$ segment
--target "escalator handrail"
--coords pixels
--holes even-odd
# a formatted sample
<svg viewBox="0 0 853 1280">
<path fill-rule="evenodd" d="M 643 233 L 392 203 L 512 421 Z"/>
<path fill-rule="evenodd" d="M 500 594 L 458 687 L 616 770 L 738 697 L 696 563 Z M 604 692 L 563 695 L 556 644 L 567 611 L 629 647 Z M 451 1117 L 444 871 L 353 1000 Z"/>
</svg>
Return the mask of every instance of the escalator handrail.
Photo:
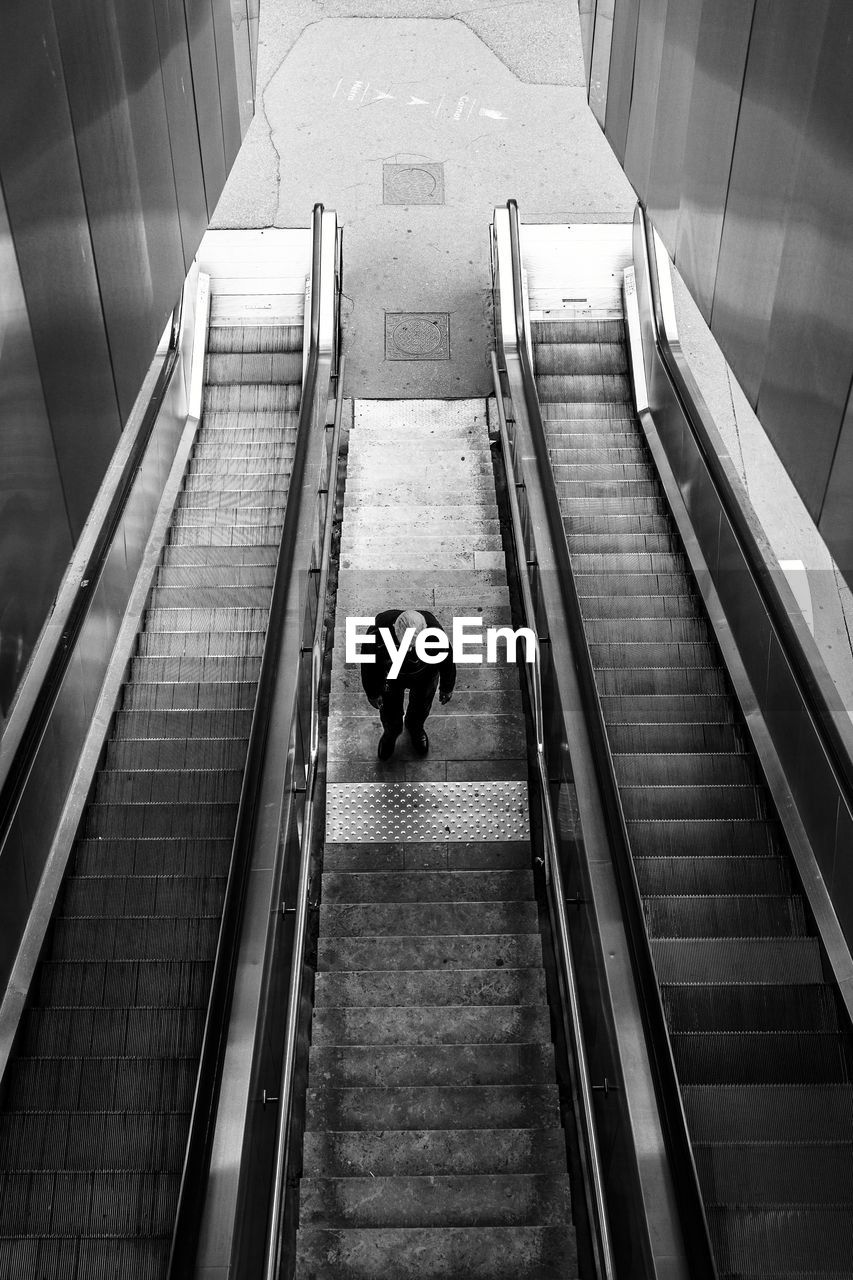
<svg viewBox="0 0 853 1280">
<path fill-rule="evenodd" d="M 309 906 L 310 871 L 315 811 L 315 791 L 318 772 L 320 715 L 319 696 L 326 626 L 325 601 L 330 564 L 337 487 L 346 357 L 341 356 L 337 379 L 334 424 L 330 455 L 316 619 L 312 645 L 312 677 L 308 768 L 306 778 L 305 805 L 300 845 L 300 860 L 289 985 L 277 1112 L 274 1167 L 264 1266 L 264 1280 L 279 1280 L 284 1232 L 285 1197 L 290 1165 L 290 1147 L 296 1052 Z"/>
<path fill-rule="evenodd" d="M 44 733 L 59 694 L 78 639 L 99 584 L 99 580 L 128 501 L 178 361 L 182 328 L 183 292 L 173 315 L 168 347 L 145 409 L 80 575 L 78 588 L 56 639 L 31 707 L 21 728 L 19 739 L 0 774 L 0 848 L 6 839 Z M 7 725 L 7 733 L 11 729 L 14 715 Z"/>
<path fill-rule="evenodd" d="M 651 317 L 656 344 L 676 395 L 717 493 L 724 513 L 734 532 L 786 659 L 792 670 L 840 787 L 844 792 L 849 806 L 853 807 L 853 736 L 847 723 L 839 720 L 826 696 L 825 689 L 805 651 L 766 557 L 761 548 L 747 514 L 707 430 L 705 421 L 684 375 L 678 339 L 668 331 L 666 309 L 662 304 L 660 271 L 655 233 L 644 209 L 638 206 L 648 260 L 652 300 Z M 679 348 L 678 354 L 673 348 L 674 342 Z"/>
<path fill-rule="evenodd" d="M 259 794 L 282 637 L 286 623 L 286 608 L 299 520 L 299 500 L 307 464 L 319 366 L 323 205 L 315 204 L 312 217 L 311 302 L 308 357 L 302 388 L 295 450 L 273 587 L 267 632 L 262 657 L 225 893 L 180 1189 L 166 1280 L 185 1280 L 192 1272 L 206 1192 L 206 1177 L 217 1114 L 216 1103 L 228 1031 L 230 1003 L 236 966 L 242 911 L 255 836 L 257 798 Z"/>
<path fill-rule="evenodd" d="M 510 506 L 514 556 L 520 581 L 524 621 L 536 638 L 535 661 L 522 663 L 526 674 L 530 704 L 533 710 L 538 780 L 541 799 L 545 845 L 545 872 L 556 920 L 562 975 L 568 1004 L 566 1021 L 575 1068 L 580 1108 L 579 1127 L 584 1147 L 581 1164 L 593 1243 L 594 1263 L 598 1280 L 611 1280 L 615 1275 L 588 1063 L 583 1032 L 577 981 L 570 941 L 564 888 L 545 750 L 544 716 L 538 629 L 525 547 L 525 541 L 517 494 L 515 467 L 509 437 L 497 360 L 493 350 L 491 361 L 500 436 Z"/>
<path fill-rule="evenodd" d="M 690 1257 L 691 1275 L 698 1280 L 717 1280 L 717 1270 L 656 973 L 619 790 L 553 478 L 530 355 L 524 305 L 519 217 L 516 200 L 508 201 L 513 298 L 518 355 L 526 409 L 536 456 L 537 477 L 549 527 L 548 531 L 558 567 L 562 599 L 587 722 L 633 966 L 640 993 L 643 1017 L 686 1248 Z"/>
</svg>

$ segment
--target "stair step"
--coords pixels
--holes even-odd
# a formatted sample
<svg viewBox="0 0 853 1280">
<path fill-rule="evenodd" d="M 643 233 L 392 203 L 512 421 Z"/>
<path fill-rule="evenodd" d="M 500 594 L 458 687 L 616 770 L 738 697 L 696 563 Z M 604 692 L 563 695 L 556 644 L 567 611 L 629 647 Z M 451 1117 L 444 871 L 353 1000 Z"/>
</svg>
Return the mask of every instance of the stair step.
<svg viewBox="0 0 853 1280">
<path fill-rule="evenodd" d="M 309 1085 L 306 1097 L 306 1129 L 380 1130 L 415 1128 L 445 1129 L 546 1127 L 559 1124 L 558 1092 L 556 1086 L 525 1086 L 511 1085 L 327 1088 L 318 1091 Z"/>
<path fill-rule="evenodd" d="M 390 937 L 372 938 L 356 937 L 318 938 L 317 971 L 374 970 L 441 970 L 445 972 L 462 969 L 524 968 L 542 964 L 541 942 L 537 934 L 524 934 Z"/>
<path fill-rule="evenodd" d="M 399 1280 L 441 1280 L 464 1276 L 466 1280 L 563 1280 L 578 1273 L 574 1229 L 562 1226 L 536 1227 L 489 1227 L 336 1229 L 300 1228 L 297 1234 L 295 1280 L 374 1280 L 382 1275 Z"/>
<path fill-rule="evenodd" d="M 375 1087 L 429 1085 L 475 1085 L 520 1083 L 542 1085 L 553 1083 L 554 1073 L 553 1046 L 549 1043 L 488 1044 L 476 1044 L 379 1046 L 375 1045 L 331 1046 L 313 1046 L 310 1059 L 310 1081 L 317 1091 L 330 1087 Z"/>
<path fill-rule="evenodd" d="M 314 1012 L 312 1043 L 318 1045 L 421 1045 L 483 1043 L 502 1044 L 546 1041 L 550 1039 L 550 1020 L 547 1005 L 493 1006 L 455 1005 L 363 1008 L 327 1006 Z"/>
<path fill-rule="evenodd" d="M 367 1169 L 378 1177 L 398 1174 L 423 1175 L 486 1173 L 564 1173 L 566 1168 L 565 1138 L 562 1128 L 553 1127 L 545 1129 L 467 1129 L 455 1130 L 345 1131 L 307 1132 L 304 1139 L 303 1166 L 306 1175 L 317 1177 L 352 1177 Z"/>
<path fill-rule="evenodd" d="M 511 1226 L 515 1225 L 556 1226 L 568 1220 L 571 1210 L 568 1175 L 475 1173 L 463 1175 L 408 1176 L 404 1175 L 334 1178 L 302 1178 L 300 1186 L 300 1226 L 347 1227 L 400 1227 Z"/>
<path fill-rule="evenodd" d="M 327 1007 L 395 1007 L 461 1005 L 532 1005 L 545 1000 L 544 971 L 540 968 L 494 968 L 467 970 L 428 970 L 418 969 L 407 971 L 321 972 L 316 975 L 315 1010 Z"/>
<path fill-rule="evenodd" d="M 433 935 L 487 933 L 538 933 L 538 916 L 535 901 L 489 902 L 375 903 L 351 905 L 320 905 L 320 936 L 400 936 L 429 934 Z"/>
<path fill-rule="evenodd" d="M 323 875 L 322 896 L 324 903 L 419 903 L 498 902 L 525 901 L 534 898 L 532 871 L 527 870 L 489 871 L 412 871 L 403 872 L 327 872 Z"/>
</svg>

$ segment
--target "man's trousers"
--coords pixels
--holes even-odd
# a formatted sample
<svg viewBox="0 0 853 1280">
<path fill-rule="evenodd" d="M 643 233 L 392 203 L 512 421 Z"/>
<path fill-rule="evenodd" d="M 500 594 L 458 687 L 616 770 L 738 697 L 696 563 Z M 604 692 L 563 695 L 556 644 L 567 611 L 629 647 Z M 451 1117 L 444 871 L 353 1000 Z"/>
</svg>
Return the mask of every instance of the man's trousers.
<svg viewBox="0 0 853 1280">
<path fill-rule="evenodd" d="M 440 678 L 438 673 L 427 672 L 417 675 L 409 681 L 398 679 L 387 683 L 380 715 L 381 721 L 384 729 L 396 737 L 401 733 L 404 721 L 403 705 L 405 689 L 409 691 L 408 704 L 405 715 L 405 725 L 413 734 L 421 731 L 428 716 L 438 687 Z"/>
</svg>

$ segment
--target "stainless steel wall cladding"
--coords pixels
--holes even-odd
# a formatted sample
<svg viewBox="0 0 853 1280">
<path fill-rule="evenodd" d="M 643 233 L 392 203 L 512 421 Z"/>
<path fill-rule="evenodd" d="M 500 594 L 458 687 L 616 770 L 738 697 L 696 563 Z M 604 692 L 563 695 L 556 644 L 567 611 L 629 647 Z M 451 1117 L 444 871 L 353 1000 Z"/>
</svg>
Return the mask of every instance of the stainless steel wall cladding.
<svg viewBox="0 0 853 1280">
<path fill-rule="evenodd" d="M 849 129 L 853 92 L 846 59 L 853 37 L 853 10 L 846 0 L 818 0 L 806 7 L 787 0 L 599 0 L 584 18 L 592 33 L 587 69 L 590 104 L 802 496 L 849 580 L 853 580 L 853 413 L 849 401 L 853 364 L 853 226 L 849 214 L 853 188 L 853 156 Z"/>
<path fill-rule="evenodd" d="M 15 481 L 16 499 L 0 507 L 0 543 L 4 547 L 2 652 L 15 649 L 19 657 L 0 666 L 0 707 L 8 704 L 15 687 L 15 673 L 33 644 L 73 542 L 80 533 L 241 141 L 235 42 L 245 44 L 244 64 L 250 62 L 252 0 L 243 0 L 244 22 L 233 25 L 230 0 L 114 0 L 109 4 L 75 0 L 10 0 L 4 11 L 4 34 L 0 46 L 0 181 L 8 217 L 3 279 L 11 270 L 18 281 L 5 304 L 0 389 L 4 412 L 3 441 L 4 485 Z M 45 497 L 27 523 L 26 541 L 21 542 L 20 502 L 31 502 L 36 488 Z"/>
</svg>

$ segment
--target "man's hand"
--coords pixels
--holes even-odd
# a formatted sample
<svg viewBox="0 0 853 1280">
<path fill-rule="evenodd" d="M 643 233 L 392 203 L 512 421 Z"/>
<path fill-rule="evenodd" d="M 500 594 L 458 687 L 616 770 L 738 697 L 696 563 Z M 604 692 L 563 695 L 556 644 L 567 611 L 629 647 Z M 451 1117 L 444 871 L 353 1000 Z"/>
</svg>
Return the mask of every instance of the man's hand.
<svg viewBox="0 0 853 1280">
<path fill-rule="evenodd" d="M 445 705 L 450 702 L 452 696 L 452 692 L 443 690 L 439 692 L 439 700 L 440 704 Z"/>
<path fill-rule="evenodd" d="M 373 698 L 368 699 L 369 703 L 376 709 L 381 711 L 383 706 L 383 695 L 380 694 Z"/>
</svg>

